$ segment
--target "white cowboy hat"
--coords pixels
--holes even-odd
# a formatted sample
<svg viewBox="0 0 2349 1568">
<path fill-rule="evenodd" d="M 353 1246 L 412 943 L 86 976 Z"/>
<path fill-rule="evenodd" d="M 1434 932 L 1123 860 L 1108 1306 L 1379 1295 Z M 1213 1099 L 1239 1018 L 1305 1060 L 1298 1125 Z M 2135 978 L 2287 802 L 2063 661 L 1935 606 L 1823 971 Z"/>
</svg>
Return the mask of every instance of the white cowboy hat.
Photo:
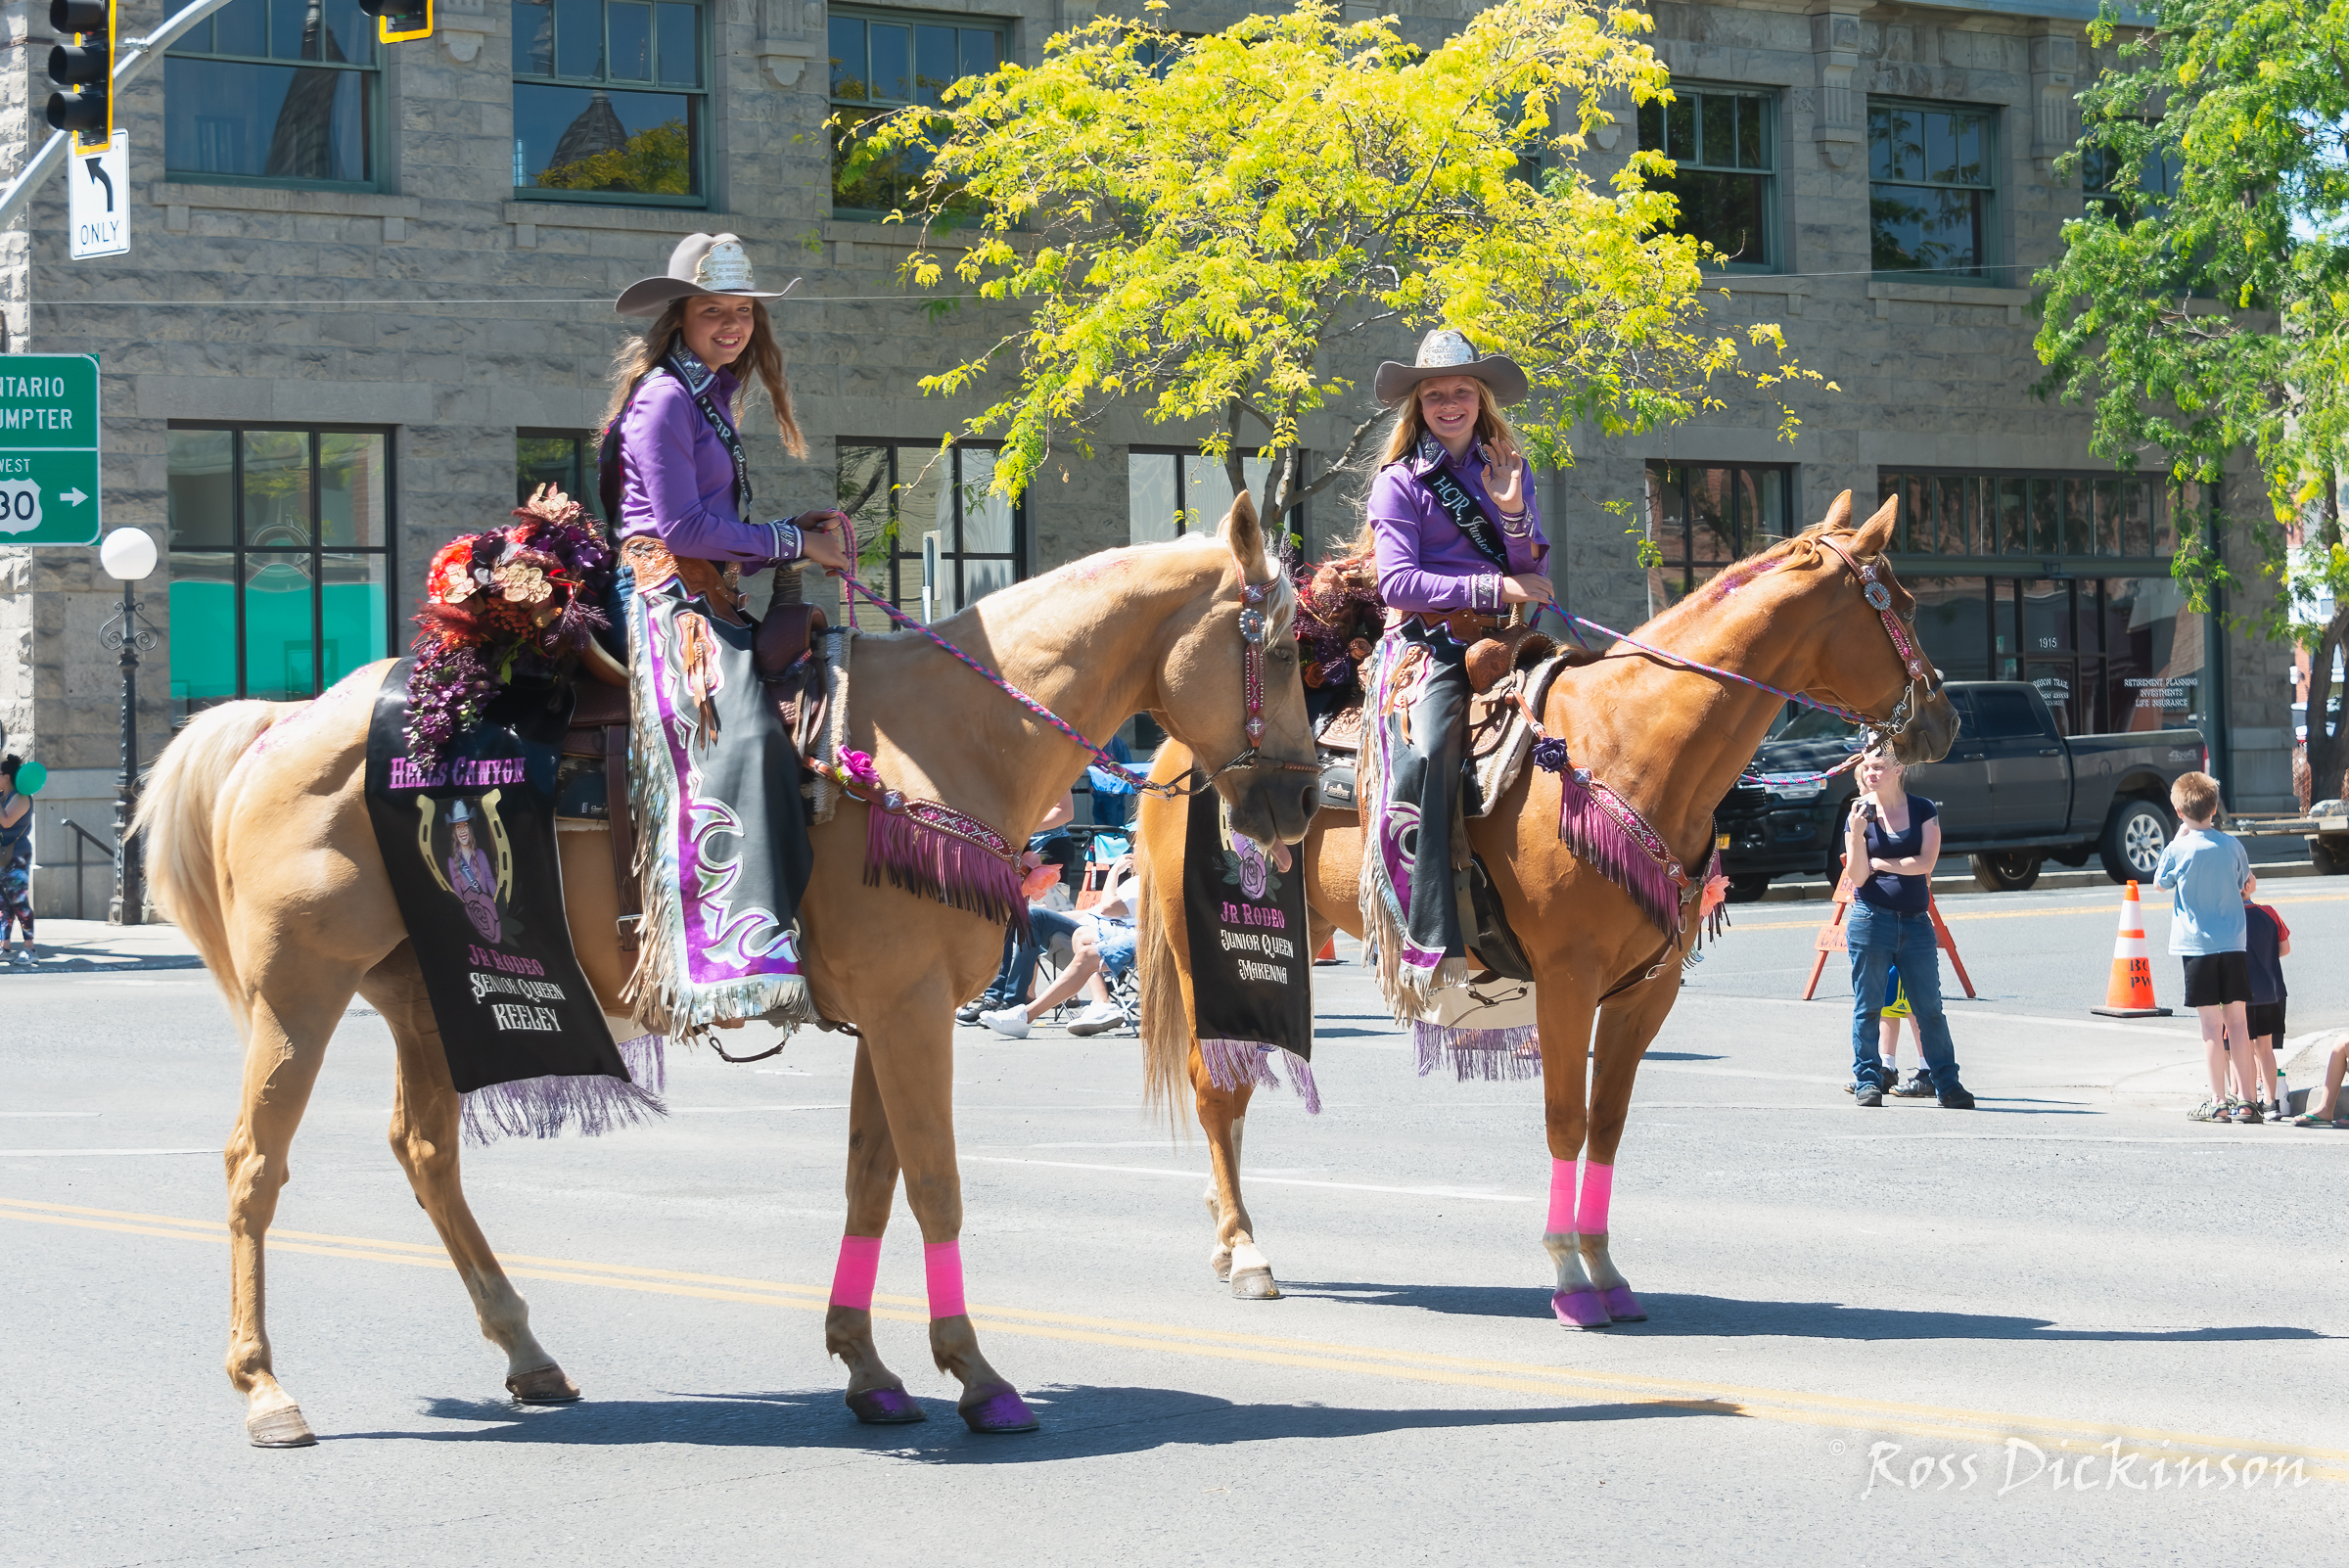
<svg viewBox="0 0 2349 1568">
<path fill-rule="evenodd" d="M 1464 376 L 1483 381 L 1493 392 L 1496 401 L 1505 406 L 1523 399 L 1530 390 L 1528 379 L 1516 362 L 1504 355 L 1479 356 L 1464 335 L 1454 329 L 1437 329 L 1425 335 L 1412 366 L 1389 360 L 1380 364 L 1374 380 L 1374 393 L 1381 403 L 1390 406 L 1401 404 L 1420 382 L 1436 377 Z"/>
<path fill-rule="evenodd" d="M 672 252 L 666 274 L 642 279 L 628 286 L 616 300 L 615 312 L 625 316 L 656 317 L 673 300 L 685 296 L 721 295 L 758 300 L 780 299 L 801 281 L 795 278 L 780 291 L 757 290 L 753 271 L 739 236 L 729 233 L 714 235 L 697 232 L 684 238 Z"/>
</svg>

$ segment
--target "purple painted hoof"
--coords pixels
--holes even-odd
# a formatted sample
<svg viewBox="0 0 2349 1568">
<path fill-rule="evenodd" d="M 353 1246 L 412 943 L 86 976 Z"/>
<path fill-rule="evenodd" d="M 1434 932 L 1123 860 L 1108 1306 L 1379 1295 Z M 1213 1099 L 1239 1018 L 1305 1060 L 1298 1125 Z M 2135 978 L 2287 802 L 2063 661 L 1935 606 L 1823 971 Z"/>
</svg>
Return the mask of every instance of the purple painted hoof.
<svg viewBox="0 0 2349 1568">
<path fill-rule="evenodd" d="M 1604 1309 L 1612 1319 L 1619 1322 L 1635 1322 L 1647 1320 L 1644 1309 L 1627 1284 L 1606 1289 L 1603 1296 Z"/>
<path fill-rule="evenodd" d="M 1552 1310 L 1561 1322 L 1577 1327 L 1591 1328 L 1608 1326 L 1612 1319 L 1601 1294 L 1594 1290 L 1552 1293 Z"/>
<path fill-rule="evenodd" d="M 971 1432 L 981 1434 L 1004 1434 L 1036 1431 L 1039 1424 L 1030 1408 L 1016 1391 L 1005 1389 L 985 1399 L 976 1405 L 959 1410 Z"/>
<path fill-rule="evenodd" d="M 926 1419 L 926 1413 L 911 1397 L 900 1388 L 877 1388 L 847 1394 L 846 1404 L 861 1424 L 890 1425 L 916 1423 Z"/>
</svg>

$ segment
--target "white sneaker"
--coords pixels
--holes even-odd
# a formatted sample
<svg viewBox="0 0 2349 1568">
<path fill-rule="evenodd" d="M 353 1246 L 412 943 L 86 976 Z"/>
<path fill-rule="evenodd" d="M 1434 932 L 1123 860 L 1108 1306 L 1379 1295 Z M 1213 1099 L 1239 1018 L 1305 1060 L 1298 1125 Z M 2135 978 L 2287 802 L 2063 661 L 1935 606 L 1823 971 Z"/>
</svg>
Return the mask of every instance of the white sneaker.
<svg viewBox="0 0 2349 1568">
<path fill-rule="evenodd" d="M 1123 1010 L 1111 1003 L 1097 1001 L 1090 1004 L 1067 1026 L 1071 1035 L 1087 1036 L 1099 1034 L 1124 1025 L 1127 1021 Z"/>
<path fill-rule="evenodd" d="M 31 949 L 27 947 L 20 950 L 13 961 L 16 967 L 23 969 L 30 969 L 36 967 L 36 960 Z"/>
<path fill-rule="evenodd" d="M 1014 1038 L 1026 1038 L 1030 1032 L 1030 1021 L 1025 1007 L 1012 1007 L 980 1014 L 979 1023 L 1001 1035 Z"/>
</svg>

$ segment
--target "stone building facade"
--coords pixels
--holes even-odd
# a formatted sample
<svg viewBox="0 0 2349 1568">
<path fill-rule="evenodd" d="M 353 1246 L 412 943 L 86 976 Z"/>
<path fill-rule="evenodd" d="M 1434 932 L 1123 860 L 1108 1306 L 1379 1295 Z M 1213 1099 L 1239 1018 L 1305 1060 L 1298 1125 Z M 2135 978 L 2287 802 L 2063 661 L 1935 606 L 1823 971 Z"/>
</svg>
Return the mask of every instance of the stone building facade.
<svg viewBox="0 0 2349 1568">
<path fill-rule="evenodd" d="M 104 376 L 106 527 L 149 530 L 163 561 L 141 593 L 162 640 L 141 670 L 140 751 L 149 761 L 188 714 L 228 696 L 301 696 L 400 644 L 425 563 L 438 543 L 501 517 L 527 474 L 576 479 L 622 330 L 608 301 L 697 228 L 741 233 L 762 276 L 803 280 L 775 311 L 809 454 L 797 462 L 749 423 L 759 503 L 780 515 L 902 485 L 907 549 L 940 530 L 949 602 L 1103 546 L 1160 533 L 1176 499 L 1212 505 L 1220 484 L 1178 454 L 1197 433 L 1128 421 L 1088 460 L 1058 463 L 1015 510 L 978 498 L 985 450 L 931 464 L 940 438 L 970 410 L 914 384 L 1000 332 L 1002 317 L 966 306 L 937 314 L 896 277 L 907 237 L 834 189 L 824 120 L 843 101 L 897 102 L 993 58 L 1036 61 L 1048 35 L 1092 14 L 1081 0 L 932 0 L 916 9 L 792 0 L 441 0 L 433 41 L 381 47 L 350 0 L 237 0 L 120 97 L 133 159 L 129 255 L 69 261 L 63 188 L 53 182 L 0 246 L 8 350 L 98 354 Z M 2169 603 L 2158 486 L 2124 487 L 2088 453 L 2086 413 L 2037 401 L 2027 279 L 2090 194 L 2054 169 L 2078 130 L 2072 96 L 2096 64 L 2084 34 L 2090 0 L 1987 0 L 1935 7 L 1794 1 L 1656 6 L 1656 43 L 1690 108 L 1600 136 L 1601 162 L 1657 136 L 1683 161 L 1689 207 L 1742 246 L 1719 317 L 1782 322 L 1792 352 L 1841 389 L 1798 393 L 1801 436 L 1783 443 L 1757 402 L 1649 437 L 1583 441 L 1577 468 L 1544 477 L 1561 593 L 1573 609 L 1627 625 L 1703 578 L 1713 559 L 1813 519 L 1846 486 L 1866 503 L 1896 488 L 1928 516 L 1898 561 L 1928 601 L 1927 637 L 1953 673 L 2038 679 L 2077 728 L 2199 722 L 2238 810 L 2288 802 L 2286 656 Z M 119 728 L 118 671 L 97 635 L 119 596 L 87 548 L 0 549 L 0 715 L 10 749 L 44 760 L 42 909 L 73 912 L 66 815 L 106 834 Z M 44 137 L 46 10 L 0 5 L 0 161 L 14 167 Z M 1668 564 L 1645 573 L 1608 501 L 1631 499 Z M 1471 8 L 1406 6 L 1405 35 L 1434 44 Z M 1181 2 L 1164 20 L 1182 31 L 1222 27 L 1244 10 Z M 1350 404 L 1308 425 L 1308 441 L 1334 450 L 1361 410 Z M 1350 529 L 1343 503 L 1316 503 L 1314 538 Z M 124 0 L 125 34 L 154 24 L 160 0 Z M 1401 336 L 1347 372 L 1365 397 L 1373 359 L 1410 347 Z"/>
</svg>

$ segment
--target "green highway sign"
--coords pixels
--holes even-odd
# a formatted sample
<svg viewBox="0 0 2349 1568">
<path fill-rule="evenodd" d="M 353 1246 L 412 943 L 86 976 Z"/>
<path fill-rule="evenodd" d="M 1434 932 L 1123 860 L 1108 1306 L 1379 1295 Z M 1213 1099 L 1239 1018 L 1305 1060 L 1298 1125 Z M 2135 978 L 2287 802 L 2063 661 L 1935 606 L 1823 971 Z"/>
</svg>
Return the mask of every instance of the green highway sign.
<svg viewBox="0 0 2349 1568">
<path fill-rule="evenodd" d="M 0 354 L 0 546 L 95 544 L 101 533 L 100 447 L 98 360 L 92 355 Z"/>
</svg>

